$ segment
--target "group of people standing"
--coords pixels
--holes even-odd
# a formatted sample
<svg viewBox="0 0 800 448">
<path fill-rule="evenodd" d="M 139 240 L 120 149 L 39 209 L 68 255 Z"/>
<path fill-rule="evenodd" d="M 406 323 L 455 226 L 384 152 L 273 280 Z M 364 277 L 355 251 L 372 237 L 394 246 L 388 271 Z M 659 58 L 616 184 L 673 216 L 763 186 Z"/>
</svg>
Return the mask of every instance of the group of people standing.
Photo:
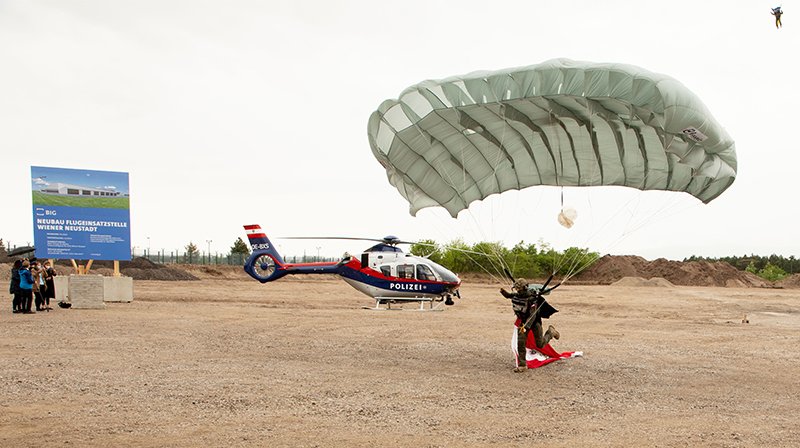
<svg viewBox="0 0 800 448">
<path fill-rule="evenodd" d="M 55 291 L 54 278 L 57 274 L 48 260 L 40 264 L 36 258 L 30 260 L 24 259 L 15 261 L 12 267 L 9 292 L 13 295 L 12 308 L 13 313 L 33 314 L 37 311 L 51 311 L 50 300 L 55 298 Z M 31 308 L 35 305 L 35 311 Z"/>
</svg>

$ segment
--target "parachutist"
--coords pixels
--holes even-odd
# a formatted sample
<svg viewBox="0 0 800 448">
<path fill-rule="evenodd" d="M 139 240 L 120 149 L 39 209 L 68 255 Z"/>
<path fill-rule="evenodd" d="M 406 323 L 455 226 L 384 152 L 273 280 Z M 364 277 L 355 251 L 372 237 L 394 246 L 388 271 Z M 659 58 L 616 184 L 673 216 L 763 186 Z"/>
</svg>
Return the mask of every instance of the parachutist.
<svg viewBox="0 0 800 448">
<path fill-rule="evenodd" d="M 557 311 L 545 301 L 542 295 L 547 293 L 546 286 L 529 285 L 525 279 L 515 279 L 511 293 L 501 287 L 500 292 L 505 298 L 512 300 L 512 308 L 517 318 L 519 333 L 517 340 L 517 366 L 513 372 L 521 372 L 526 370 L 527 366 L 526 359 L 526 344 L 528 337 L 528 332 L 532 330 L 537 347 L 542 348 L 552 339 L 559 340 L 560 334 L 551 324 L 546 332 L 543 331 L 542 318 L 547 318 Z"/>
<path fill-rule="evenodd" d="M 775 17 L 775 20 L 776 28 L 782 28 L 781 17 L 783 13 L 781 7 L 782 6 L 779 6 L 775 8 L 772 8 L 771 14 Z"/>
</svg>

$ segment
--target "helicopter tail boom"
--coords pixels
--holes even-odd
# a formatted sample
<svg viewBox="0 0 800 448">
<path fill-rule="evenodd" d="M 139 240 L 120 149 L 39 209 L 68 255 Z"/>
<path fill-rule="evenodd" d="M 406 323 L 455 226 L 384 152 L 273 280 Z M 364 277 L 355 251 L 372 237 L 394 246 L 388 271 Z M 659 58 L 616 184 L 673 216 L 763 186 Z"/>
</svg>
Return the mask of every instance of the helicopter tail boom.
<svg viewBox="0 0 800 448">
<path fill-rule="evenodd" d="M 250 276 L 263 283 L 276 280 L 290 274 L 337 274 L 343 265 L 343 261 L 335 262 L 291 263 L 286 263 L 270 241 L 259 225 L 244 225 L 253 252 L 245 262 L 244 269 Z"/>
</svg>

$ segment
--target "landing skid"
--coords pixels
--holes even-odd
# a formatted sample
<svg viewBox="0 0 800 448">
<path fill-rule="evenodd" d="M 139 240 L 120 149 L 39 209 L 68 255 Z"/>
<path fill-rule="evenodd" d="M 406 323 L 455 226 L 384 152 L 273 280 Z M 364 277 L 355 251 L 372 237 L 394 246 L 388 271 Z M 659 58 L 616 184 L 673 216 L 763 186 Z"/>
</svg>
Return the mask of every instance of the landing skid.
<svg viewBox="0 0 800 448">
<path fill-rule="evenodd" d="M 380 311 L 396 311 L 403 310 L 402 303 L 413 302 L 419 302 L 419 308 L 412 309 L 408 308 L 404 310 L 413 311 L 443 311 L 441 305 L 445 302 L 442 300 L 434 300 L 428 297 L 375 297 L 375 307 L 362 307 L 365 309 Z M 392 305 L 399 303 L 402 305 L 397 308 L 392 308 Z M 424 306 L 427 302 L 428 307 Z"/>
</svg>

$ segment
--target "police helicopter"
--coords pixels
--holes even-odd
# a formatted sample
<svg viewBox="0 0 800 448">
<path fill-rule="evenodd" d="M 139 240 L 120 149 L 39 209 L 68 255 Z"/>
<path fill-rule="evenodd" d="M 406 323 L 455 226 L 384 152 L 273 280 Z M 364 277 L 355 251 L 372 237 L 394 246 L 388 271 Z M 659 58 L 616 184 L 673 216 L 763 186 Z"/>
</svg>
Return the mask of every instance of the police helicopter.
<svg viewBox="0 0 800 448">
<path fill-rule="evenodd" d="M 253 252 L 245 263 L 244 269 L 249 275 L 262 283 L 270 282 L 291 274 L 336 274 L 353 287 L 376 301 L 374 309 L 378 310 L 391 309 L 391 304 L 406 302 L 419 302 L 419 310 L 425 310 L 425 303 L 429 305 L 428 310 L 436 310 L 443 300 L 446 305 L 453 305 L 452 296 L 460 298 L 459 290 L 461 279 L 451 271 L 427 258 L 405 253 L 397 246 L 401 244 L 413 244 L 401 240 L 394 236 L 388 236 L 381 239 L 337 237 L 328 239 L 339 239 L 373 241 L 378 243 L 362 252 L 360 256 L 346 254 L 340 261 L 332 262 L 286 263 L 270 241 L 259 225 L 244 225 Z M 309 237 L 296 237 L 292 239 L 324 239 Z"/>
</svg>

